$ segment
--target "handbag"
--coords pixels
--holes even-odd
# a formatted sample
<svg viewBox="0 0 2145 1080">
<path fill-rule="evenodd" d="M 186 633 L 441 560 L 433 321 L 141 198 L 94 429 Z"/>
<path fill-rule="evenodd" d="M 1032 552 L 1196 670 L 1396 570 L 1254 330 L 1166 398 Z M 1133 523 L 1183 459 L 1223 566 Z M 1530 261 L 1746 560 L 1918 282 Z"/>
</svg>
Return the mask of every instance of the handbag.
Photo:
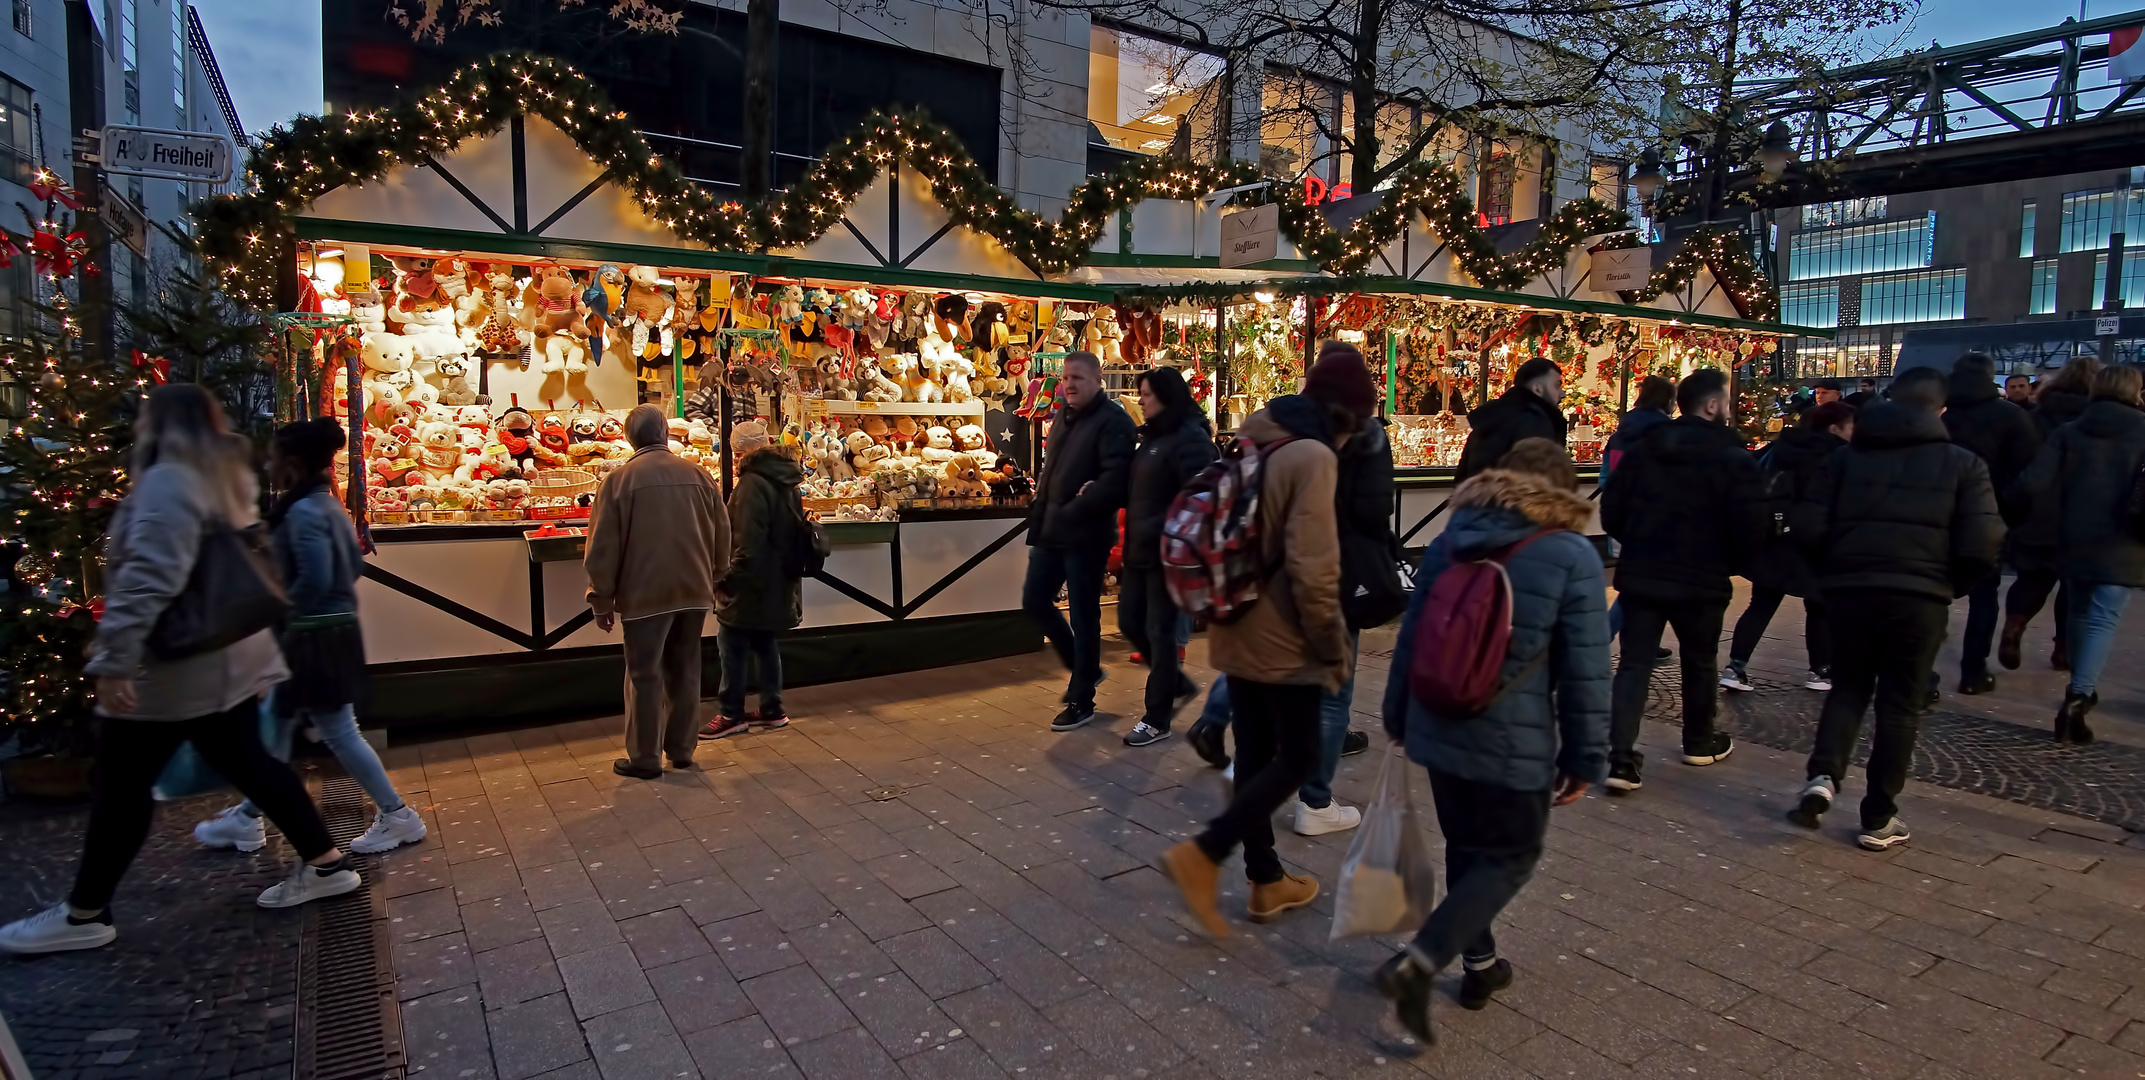
<svg viewBox="0 0 2145 1080">
<path fill-rule="evenodd" d="M 1396 542 L 1376 538 L 1347 529 L 1340 542 L 1343 615 L 1349 628 L 1358 631 L 1382 625 L 1404 613 L 1410 601 L 1410 589 L 1401 572 L 1403 561 Z"/>
<path fill-rule="evenodd" d="M 148 650 L 163 661 L 177 660 L 224 648 L 282 623 L 291 606 L 272 557 L 268 529 L 259 523 L 240 530 L 213 518 L 205 522 L 194 565 L 184 588 L 158 618 L 146 640 Z"/>
</svg>

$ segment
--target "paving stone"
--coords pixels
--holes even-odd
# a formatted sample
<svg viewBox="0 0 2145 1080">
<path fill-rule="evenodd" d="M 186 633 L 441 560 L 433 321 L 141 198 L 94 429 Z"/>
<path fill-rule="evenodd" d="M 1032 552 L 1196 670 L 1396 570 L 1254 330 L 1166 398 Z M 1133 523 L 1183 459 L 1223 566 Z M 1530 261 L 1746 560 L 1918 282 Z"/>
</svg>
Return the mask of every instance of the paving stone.
<svg viewBox="0 0 2145 1080">
<path fill-rule="evenodd" d="M 496 1076 L 483 1007 L 477 987 L 473 983 L 412 1000 L 402 1006 L 404 1053 L 409 1066 L 440 1076 L 473 1077 L 483 1080 Z"/>
<path fill-rule="evenodd" d="M 589 1059 L 585 1037 L 568 998 L 564 993 L 553 993 L 498 1009 L 488 998 L 486 1018 L 499 1080 L 519 1080 L 548 1074 Z"/>
<path fill-rule="evenodd" d="M 534 867 L 522 866 L 520 877 L 531 907 L 538 912 L 565 904 L 600 899 L 584 868 L 578 861 L 562 861 Z"/>
<path fill-rule="evenodd" d="M 912 1080 L 1004 1080 L 1015 1075 L 997 1065 L 975 1040 L 963 1038 L 952 1042 L 935 1046 L 931 1051 L 910 1056 L 899 1063 L 903 1071 Z"/>
<path fill-rule="evenodd" d="M 741 981 L 742 988 L 785 1046 L 812 1040 L 856 1025 L 857 1021 L 828 987 L 809 967 L 797 966 Z"/>
<path fill-rule="evenodd" d="M 1070 1035 L 1093 1058 L 1122 1075 L 1134 1075 L 1136 1070 L 1158 1071 L 1186 1059 L 1189 1055 L 1124 1004 L 1099 991 L 1082 995 L 1044 1010 L 1043 1015 L 1056 1027 Z"/>
<path fill-rule="evenodd" d="M 564 991 L 564 982 L 548 943 L 539 938 L 478 953 L 474 958 L 487 1009 L 498 1009 Z"/>
<path fill-rule="evenodd" d="M 523 895 L 516 894 L 464 905 L 460 912 L 465 935 L 472 949 L 479 952 L 544 936 L 541 923 Z"/>
<path fill-rule="evenodd" d="M 847 981 L 837 986 L 836 991 L 841 1001 L 890 1056 L 897 1059 L 929 1049 L 948 1040 L 954 1025 L 906 975 L 895 973 Z"/>
<path fill-rule="evenodd" d="M 477 977 L 467 941 L 460 932 L 394 945 L 392 954 L 398 997 L 405 1001 L 454 987 L 474 983 Z"/>
<path fill-rule="evenodd" d="M 757 1080 L 785 1080 L 801 1076 L 787 1052 L 760 1016 L 754 1015 L 685 1036 L 686 1047 L 703 1076 L 720 1078 L 741 1077 Z"/>
<path fill-rule="evenodd" d="M 630 948 L 621 943 L 563 957 L 559 962 L 559 971 L 578 1017 L 584 1020 L 621 1009 L 653 1001 L 655 995 Z"/>
<path fill-rule="evenodd" d="M 786 933 L 763 914 L 756 913 L 742 916 L 704 927 L 703 934 L 735 978 L 740 981 L 804 962 L 804 956 Z"/>
<path fill-rule="evenodd" d="M 794 945 L 829 985 L 839 986 L 843 981 L 880 976 L 897 970 L 896 963 L 845 918 L 838 917 L 798 931 L 793 937 Z"/>
<path fill-rule="evenodd" d="M 889 957 L 931 998 L 940 998 L 990 982 L 994 978 L 989 971 L 942 930 L 935 926 L 892 937 L 877 946 Z"/>
<path fill-rule="evenodd" d="M 390 939 L 398 944 L 461 931 L 460 915 L 452 888 L 441 887 L 423 892 L 389 898 L 387 905 Z"/>
<path fill-rule="evenodd" d="M 599 1016 L 584 1022 L 584 1031 L 594 1059 L 604 1080 L 673 1080 L 696 1075 L 695 1063 L 661 1006 L 652 1002 Z"/>
<path fill-rule="evenodd" d="M 905 1075 L 892 1058 L 871 1035 L 860 1029 L 849 1029 L 789 1048 L 793 1061 L 808 1080 L 905 1080 Z"/>
<path fill-rule="evenodd" d="M 720 958 L 710 954 L 647 970 L 645 974 L 658 999 L 663 1004 L 677 1032 L 686 1034 L 710 1028 L 753 1013 L 754 1008 Z"/>
<path fill-rule="evenodd" d="M 711 947 L 698 928 L 681 909 L 671 908 L 619 921 L 618 927 L 643 967 L 651 968 L 708 953 Z"/>
</svg>

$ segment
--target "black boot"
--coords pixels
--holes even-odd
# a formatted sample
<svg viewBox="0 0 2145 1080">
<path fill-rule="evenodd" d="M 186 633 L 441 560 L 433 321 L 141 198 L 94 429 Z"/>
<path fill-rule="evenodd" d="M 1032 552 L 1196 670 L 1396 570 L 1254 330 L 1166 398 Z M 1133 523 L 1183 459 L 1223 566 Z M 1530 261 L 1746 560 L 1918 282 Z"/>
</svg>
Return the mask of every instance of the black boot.
<svg viewBox="0 0 2145 1080">
<path fill-rule="evenodd" d="M 2093 742 L 2094 736 L 2085 719 L 2090 710 L 2097 705 L 2097 693 L 2090 695 L 2081 695 L 2067 691 L 2064 702 L 2055 719 L 2055 740 L 2059 743 L 2087 744 Z"/>
</svg>

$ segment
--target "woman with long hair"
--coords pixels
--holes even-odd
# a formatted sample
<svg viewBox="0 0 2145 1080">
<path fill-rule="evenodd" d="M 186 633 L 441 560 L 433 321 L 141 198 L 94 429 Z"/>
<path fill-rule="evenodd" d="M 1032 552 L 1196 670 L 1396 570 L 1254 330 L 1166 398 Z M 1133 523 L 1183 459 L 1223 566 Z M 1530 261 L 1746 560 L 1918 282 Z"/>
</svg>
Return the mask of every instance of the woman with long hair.
<svg viewBox="0 0 2145 1080">
<path fill-rule="evenodd" d="M 147 644 L 154 626 L 187 587 L 205 535 L 214 527 L 245 528 L 257 524 L 256 491 L 246 440 L 232 433 L 215 398 L 197 385 L 175 383 L 152 391 L 136 421 L 130 490 L 114 515 L 107 541 L 106 606 L 85 672 L 96 678 L 95 699 L 102 727 L 97 756 L 97 792 L 75 885 L 65 902 L 0 928 L 0 952 L 43 953 L 100 947 L 116 938 L 110 904 L 117 885 L 147 836 L 153 816 L 152 786 L 179 745 L 191 742 L 204 761 L 262 807 L 303 860 L 284 881 L 263 891 L 256 900 L 263 907 L 287 907 L 356 890 L 362 880 L 334 844 L 298 777 L 262 747 L 259 697 L 288 673 L 271 632 L 264 630 L 222 648 L 167 659 Z"/>
<path fill-rule="evenodd" d="M 1127 746 L 1145 746 L 1168 738 L 1176 712 L 1198 694 L 1198 688 L 1183 674 L 1175 647 L 1178 611 L 1164 582 L 1160 560 L 1163 525 L 1176 494 L 1216 456 L 1211 429 L 1179 371 L 1163 366 L 1141 373 L 1137 385 L 1143 421 L 1129 471 L 1123 546 L 1123 570 L 1118 611 L 1120 631 L 1149 664 L 1142 717 L 1123 739 Z"/>
<path fill-rule="evenodd" d="M 352 843 L 351 851 L 369 855 L 423 839 L 427 830 L 423 818 L 398 795 L 373 749 L 358 732 L 354 707 L 366 688 L 366 660 L 356 612 L 356 582 L 363 564 L 350 518 L 335 497 L 329 475 L 336 452 L 345 445 L 345 429 L 334 419 L 322 418 L 288 424 L 276 431 L 271 450 L 270 472 L 281 492 L 268 513 L 276 561 L 288 591 L 292 612 L 279 640 L 292 677 L 277 688 L 271 700 L 280 735 L 269 751 L 286 761 L 294 731 L 309 725 L 378 807 L 374 824 Z M 208 846 L 254 851 L 266 843 L 260 808 L 250 799 L 196 826 L 194 837 Z"/>
<path fill-rule="evenodd" d="M 2014 527 L 2007 536 L 2006 555 L 2017 574 L 2005 598 L 2006 615 L 1997 646 L 1998 660 L 2005 668 L 2015 670 L 2022 662 L 2022 640 L 2026 628 L 2047 602 L 2052 591 L 2055 595 L 2055 624 L 2051 665 L 2058 670 L 2069 670 L 2068 629 L 2069 587 L 2059 573 L 2054 514 L 2037 513 L 2033 507 L 2005 500 L 2006 520 Z M 2035 406 L 2031 414 L 2045 445 L 2057 429 L 2081 417 L 2092 398 L 2095 379 L 2101 366 L 2097 357 L 2079 354 L 2066 363 L 2056 374 L 2041 381 L 2035 389 Z"/>
</svg>

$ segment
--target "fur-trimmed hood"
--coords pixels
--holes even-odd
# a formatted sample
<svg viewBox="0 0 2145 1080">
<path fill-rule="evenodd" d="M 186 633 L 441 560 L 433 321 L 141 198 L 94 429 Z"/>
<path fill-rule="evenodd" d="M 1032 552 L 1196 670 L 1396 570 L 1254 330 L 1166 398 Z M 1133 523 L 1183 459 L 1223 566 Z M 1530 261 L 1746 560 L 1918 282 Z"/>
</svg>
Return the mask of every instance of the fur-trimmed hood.
<svg viewBox="0 0 2145 1080">
<path fill-rule="evenodd" d="M 1593 507 L 1588 500 L 1576 492 L 1556 488 L 1546 479 L 1535 474 L 1502 469 L 1488 469 L 1462 483 L 1453 496 L 1453 510 L 1475 507 L 1502 507 L 1518 511 L 1537 525 L 1583 531 L 1591 519 Z"/>
</svg>

